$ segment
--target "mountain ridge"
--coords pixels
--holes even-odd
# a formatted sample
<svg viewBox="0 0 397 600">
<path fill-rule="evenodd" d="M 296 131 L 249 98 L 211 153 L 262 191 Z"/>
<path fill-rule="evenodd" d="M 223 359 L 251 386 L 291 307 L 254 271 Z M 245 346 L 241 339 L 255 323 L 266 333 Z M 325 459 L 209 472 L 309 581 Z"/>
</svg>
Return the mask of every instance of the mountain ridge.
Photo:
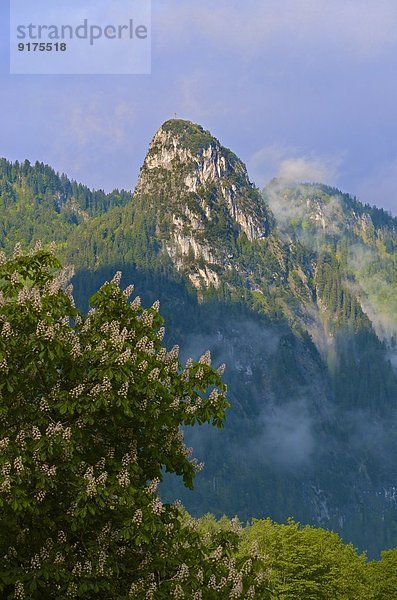
<svg viewBox="0 0 397 600">
<path fill-rule="evenodd" d="M 88 295 L 120 268 L 129 280 L 137 282 L 146 299 L 160 297 L 167 320 L 173 325 L 169 341 L 181 343 L 183 353 L 198 355 L 209 346 L 215 359 L 229 365 L 226 374 L 232 407 L 224 430 L 216 437 L 204 430 L 189 440 L 208 467 L 198 478 L 196 491 L 190 495 L 168 480 L 163 492 L 168 499 L 179 495 L 194 514 L 210 510 L 216 514 L 238 514 L 243 518 L 270 516 L 281 521 L 289 517 L 339 530 L 345 538 L 372 552 L 397 543 L 397 474 L 390 457 L 397 451 L 395 318 L 397 247 L 396 220 L 380 209 L 366 207 L 350 196 L 321 184 L 288 185 L 274 180 L 260 193 L 250 181 L 245 165 L 208 132 L 193 123 L 173 119 L 165 123 L 153 137 L 134 195 L 122 192 L 105 195 L 77 187 L 41 166 L 22 166 L 0 161 L 0 246 L 10 249 L 16 240 L 31 244 L 40 236 L 46 243 L 55 234 L 64 263 L 76 265 L 74 282 L 78 304 L 86 306 Z M 38 215 L 31 227 L 25 215 Z M 59 206 L 59 192 L 66 195 Z"/>
</svg>

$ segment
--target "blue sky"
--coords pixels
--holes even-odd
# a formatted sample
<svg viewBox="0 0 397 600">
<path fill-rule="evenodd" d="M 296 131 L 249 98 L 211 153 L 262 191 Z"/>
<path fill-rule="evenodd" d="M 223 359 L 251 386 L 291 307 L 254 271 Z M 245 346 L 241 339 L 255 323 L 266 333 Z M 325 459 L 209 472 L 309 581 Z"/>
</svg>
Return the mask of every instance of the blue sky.
<svg viewBox="0 0 397 600">
<path fill-rule="evenodd" d="M 153 0 L 152 75 L 120 76 L 9 76 L 8 35 L 8 1 L 0 0 L 0 155 L 12 159 L 41 160 L 92 187 L 110 189 L 117 187 L 133 188 L 150 140 L 161 123 L 174 115 L 200 123 L 240 156 L 248 166 L 251 179 L 260 187 L 274 176 L 281 175 L 291 179 L 324 181 L 356 195 L 363 201 L 376 204 L 397 213 L 397 0 L 172 0 Z"/>
</svg>

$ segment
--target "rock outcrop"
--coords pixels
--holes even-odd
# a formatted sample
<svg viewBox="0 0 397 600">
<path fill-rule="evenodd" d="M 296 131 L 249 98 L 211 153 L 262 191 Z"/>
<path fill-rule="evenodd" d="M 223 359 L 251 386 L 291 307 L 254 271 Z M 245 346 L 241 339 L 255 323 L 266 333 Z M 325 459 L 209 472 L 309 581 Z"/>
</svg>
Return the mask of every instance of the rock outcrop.
<svg viewBox="0 0 397 600">
<path fill-rule="evenodd" d="M 189 278 L 195 287 L 218 285 L 219 279 L 215 266 L 230 270 L 236 239 L 243 234 L 250 241 L 264 237 L 269 233 L 269 215 L 260 194 L 250 182 L 245 165 L 229 150 L 225 148 L 208 132 L 191 122 L 174 119 L 165 123 L 155 134 L 142 167 L 135 191 L 135 201 L 147 201 L 158 219 L 168 221 L 168 231 L 163 231 L 163 247 L 178 270 L 183 271 L 189 262 Z M 226 229 L 233 233 L 230 239 L 222 239 Z"/>
</svg>

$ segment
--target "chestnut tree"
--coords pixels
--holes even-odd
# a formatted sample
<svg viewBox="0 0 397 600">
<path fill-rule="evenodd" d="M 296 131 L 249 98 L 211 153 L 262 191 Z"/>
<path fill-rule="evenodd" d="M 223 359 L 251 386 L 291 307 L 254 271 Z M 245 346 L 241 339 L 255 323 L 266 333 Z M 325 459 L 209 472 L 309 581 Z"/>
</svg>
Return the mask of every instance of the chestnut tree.
<svg viewBox="0 0 397 600">
<path fill-rule="evenodd" d="M 203 535 L 194 519 L 184 516 L 179 504 L 163 504 L 156 488 L 165 472 L 177 474 L 191 488 L 198 465 L 183 442 L 182 427 L 210 423 L 221 428 L 228 405 L 220 372 L 211 367 L 209 352 L 197 362 L 180 363 L 176 346 L 169 350 L 163 345 L 164 328 L 157 301 L 151 308 L 142 308 L 139 297 L 129 300 L 133 287 L 120 288 L 120 272 L 91 298 L 91 309 L 86 316 L 75 308 L 70 286 L 53 252 L 38 245 L 27 255 L 17 246 L 12 257 L 0 256 L 0 592 L 3 598 L 107 598 L 168 599 L 267 598 L 261 557 L 235 557 L 239 534 L 231 529 Z"/>
</svg>

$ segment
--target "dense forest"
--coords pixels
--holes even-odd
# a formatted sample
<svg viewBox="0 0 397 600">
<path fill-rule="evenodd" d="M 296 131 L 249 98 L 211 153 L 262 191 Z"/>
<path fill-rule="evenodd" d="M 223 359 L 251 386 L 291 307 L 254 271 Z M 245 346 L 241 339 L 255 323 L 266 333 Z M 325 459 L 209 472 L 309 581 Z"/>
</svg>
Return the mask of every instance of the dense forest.
<svg viewBox="0 0 397 600">
<path fill-rule="evenodd" d="M 116 206 L 123 206 L 131 200 L 131 194 L 125 191 L 116 190 L 110 194 L 106 194 L 102 191 L 93 191 L 85 186 L 69 180 L 64 174 L 60 175 L 47 165 L 37 162 L 32 166 L 29 161 L 11 163 L 3 158 L 0 162 L 0 228 L 1 246 L 10 249 L 19 241 L 29 244 L 39 239 L 53 240 L 62 245 L 68 238 L 76 225 L 90 218 L 104 213 Z"/>
</svg>

